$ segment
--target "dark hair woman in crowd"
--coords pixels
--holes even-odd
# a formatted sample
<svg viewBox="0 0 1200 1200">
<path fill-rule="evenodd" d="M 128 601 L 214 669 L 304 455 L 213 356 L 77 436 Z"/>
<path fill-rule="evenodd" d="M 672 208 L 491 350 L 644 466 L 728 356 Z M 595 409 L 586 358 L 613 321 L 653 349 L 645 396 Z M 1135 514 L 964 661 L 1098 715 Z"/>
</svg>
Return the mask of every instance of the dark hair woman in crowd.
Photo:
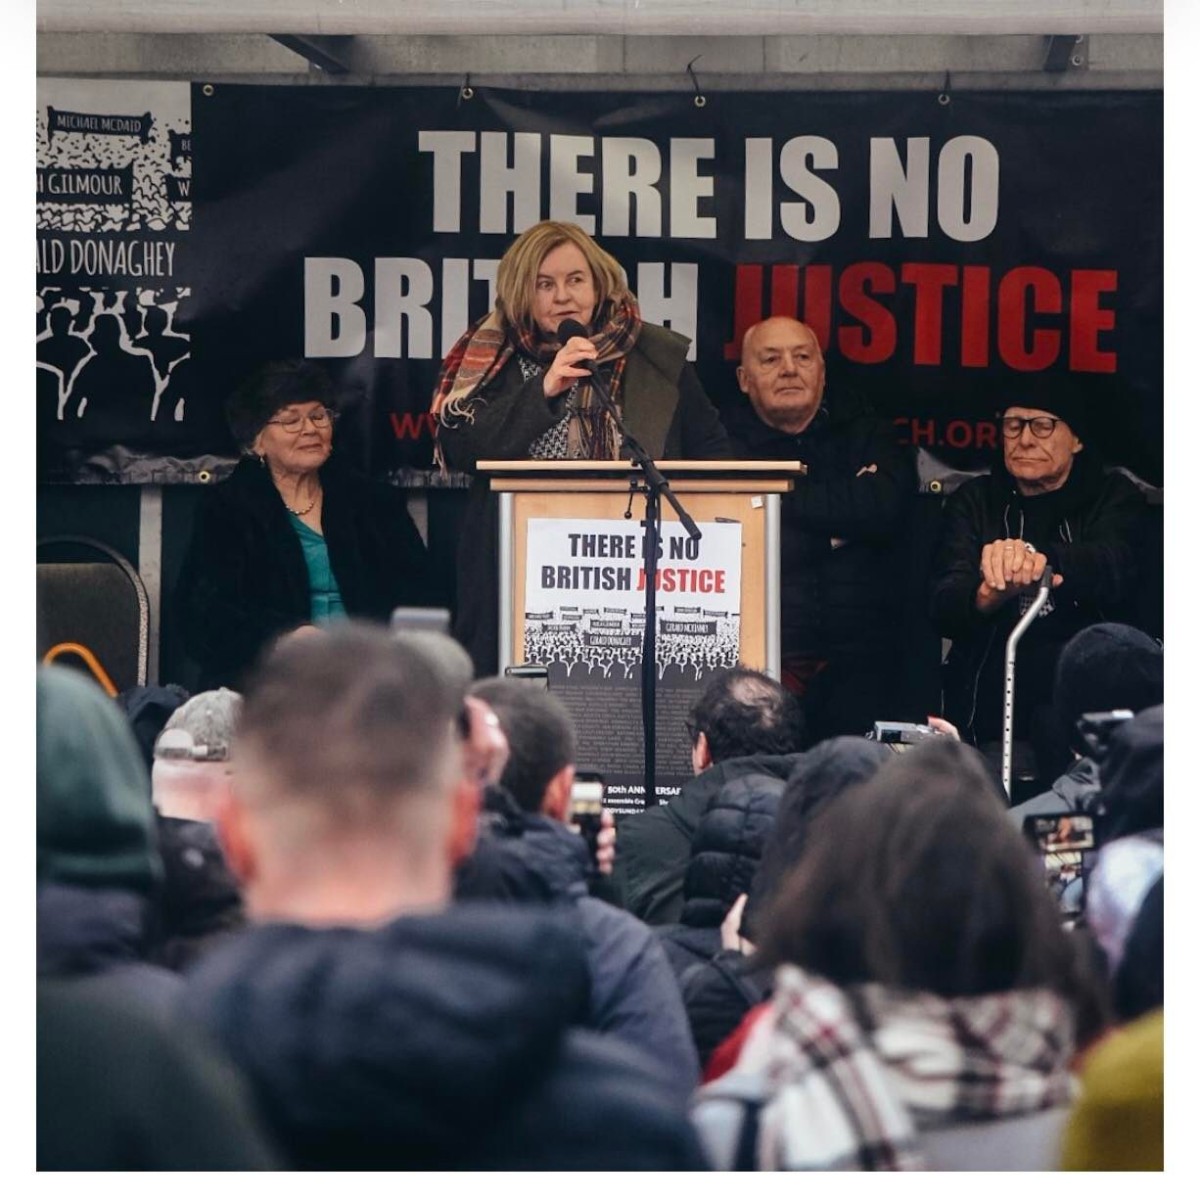
<svg viewBox="0 0 1200 1200">
<path fill-rule="evenodd" d="M 300 359 L 269 364 L 256 371 L 226 403 L 227 420 L 244 455 L 230 476 L 202 498 L 176 595 L 185 647 L 201 666 L 201 687 L 240 686 L 243 674 L 266 644 L 285 632 L 315 627 L 344 616 L 386 620 L 395 606 L 426 603 L 428 586 L 426 550 L 399 490 L 349 471 L 334 452 L 335 393 L 330 378 L 320 366 Z"/>
<path fill-rule="evenodd" d="M 473 473 L 479 459 L 619 459 L 622 451 L 615 424 L 604 411 L 581 363 L 595 361 L 631 433 L 654 458 L 728 458 L 731 449 L 716 411 L 687 360 L 688 338 L 644 321 L 619 263 L 577 225 L 544 220 L 522 233 L 502 257 L 497 273 L 495 309 L 465 331 L 445 360 L 431 408 L 437 419 L 438 459 L 446 467 Z M 457 636 L 470 649 L 479 674 L 496 671 L 496 528 L 486 480 L 475 481 L 460 545 Z M 558 330 L 565 319 L 579 323 L 587 334 L 560 340 Z"/>
<path fill-rule="evenodd" d="M 940 737 L 916 747 L 816 816 L 809 830 L 803 860 L 783 883 L 761 924 L 760 961 L 777 968 L 771 1007 L 752 1029 L 735 1069 L 700 1092 L 695 1115 L 715 1165 L 767 1169 L 1044 1169 L 1056 1166 L 1058 1141 L 1074 1087 L 1070 1066 L 1076 1049 L 1093 1038 L 1102 1026 L 1100 993 L 1078 945 L 1064 930 L 1032 849 L 1006 819 L 1003 799 L 975 750 Z"/>
</svg>

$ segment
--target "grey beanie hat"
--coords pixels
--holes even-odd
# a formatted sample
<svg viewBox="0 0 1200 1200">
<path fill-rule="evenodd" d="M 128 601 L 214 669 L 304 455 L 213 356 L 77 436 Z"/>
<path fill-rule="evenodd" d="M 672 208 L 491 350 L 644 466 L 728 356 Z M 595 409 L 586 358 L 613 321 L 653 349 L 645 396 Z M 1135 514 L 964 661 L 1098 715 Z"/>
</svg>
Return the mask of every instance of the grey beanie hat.
<svg viewBox="0 0 1200 1200">
<path fill-rule="evenodd" d="M 192 761 L 228 761 L 235 731 L 242 710 L 242 696 L 226 687 L 197 694 L 174 711 L 168 719 L 156 740 L 154 754 L 156 759 L 182 759 Z"/>
</svg>

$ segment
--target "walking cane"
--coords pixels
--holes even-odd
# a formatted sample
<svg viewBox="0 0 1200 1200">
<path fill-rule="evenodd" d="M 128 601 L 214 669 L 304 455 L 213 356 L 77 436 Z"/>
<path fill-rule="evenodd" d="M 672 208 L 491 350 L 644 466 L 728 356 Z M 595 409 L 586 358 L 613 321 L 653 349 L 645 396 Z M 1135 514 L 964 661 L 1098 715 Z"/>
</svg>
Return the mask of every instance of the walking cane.
<svg viewBox="0 0 1200 1200">
<path fill-rule="evenodd" d="M 1049 596 L 1053 571 L 1049 564 L 1043 572 L 1036 595 L 1028 610 L 1013 629 L 1006 642 L 1002 755 L 1002 780 L 1004 789 L 1011 804 L 1012 794 L 1012 773 L 1016 652 L 1018 643 L 1031 623 L 1037 618 Z"/>
</svg>

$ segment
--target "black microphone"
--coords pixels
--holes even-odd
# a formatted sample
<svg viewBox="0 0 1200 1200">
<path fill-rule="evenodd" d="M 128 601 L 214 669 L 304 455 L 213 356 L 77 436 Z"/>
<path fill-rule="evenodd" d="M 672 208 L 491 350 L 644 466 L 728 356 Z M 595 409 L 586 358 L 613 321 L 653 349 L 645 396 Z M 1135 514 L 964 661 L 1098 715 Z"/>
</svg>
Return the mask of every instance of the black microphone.
<svg viewBox="0 0 1200 1200">
<path fill-rule="evenodd" d="M 570 338 L 575 337 L 589 338 L 588 331 L 581 323 L 568 317 L 562 321 L 557 328 L 556 335 L 561 345 L 565 345 Z M 574 364 L 577 368 L 595 373 L 596 363 L 592 360 L 580 360 Z"/>
</svg>

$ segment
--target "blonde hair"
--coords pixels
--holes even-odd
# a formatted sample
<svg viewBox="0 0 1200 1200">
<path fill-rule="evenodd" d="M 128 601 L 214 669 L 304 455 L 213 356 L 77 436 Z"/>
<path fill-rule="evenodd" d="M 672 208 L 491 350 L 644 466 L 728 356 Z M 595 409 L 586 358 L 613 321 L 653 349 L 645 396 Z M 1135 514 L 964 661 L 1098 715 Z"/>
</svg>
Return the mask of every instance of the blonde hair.
<svg viewBox="0 0 1200 1200">
<path fill-rule="evenodd" d="M 496 286 L 496 308 L 506 323 L 514 327 L 533 330 L 532 304 L 538 271 L 545 257 L 556 248 L 569 242 L 581 251 L 591 270 L 597 299 L 596 315 L 611 301 L 618 301 L 630 295 L 624 270 L 616 259 L 606 252 L 578 224 L 546 220 L 529 228 L 509 247 L 499 263 Z"/>
</svg>

